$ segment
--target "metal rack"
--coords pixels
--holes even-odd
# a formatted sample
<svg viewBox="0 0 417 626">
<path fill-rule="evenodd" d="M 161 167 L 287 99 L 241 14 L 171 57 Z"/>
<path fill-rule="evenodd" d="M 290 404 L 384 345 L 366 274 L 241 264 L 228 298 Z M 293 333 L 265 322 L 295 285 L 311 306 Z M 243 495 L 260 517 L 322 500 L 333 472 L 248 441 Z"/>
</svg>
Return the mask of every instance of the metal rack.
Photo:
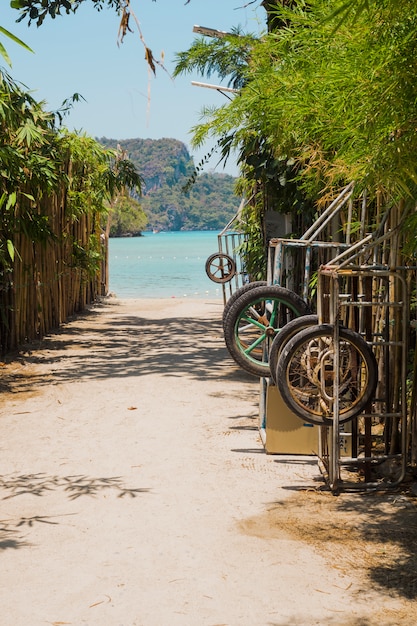
<svg viewBox="0 0 417 626">
<path fill-rule="evenodd" d="M 410 316 L 409 289 L 410 278 L 416 267 L 394 267 L 377 262 L 384 256 L 383 250 L 396 235 L 396 231 L 389 231 L 383 236 L 374 238 L 370 236 L 358 243 L 355 250 L 340 255 L 319 269 L 318 294 L 318 313 L 320 322 L 328 322 L 333 326 L 335 351 L 333 414 L 333 426 L 321 428 L 320 458 L 324 474 L 332 490 L 383 489 L 396 487 L 405 479 L 408 457 L 407 364 Z M 375 396 L 364 411 L 351 422 L 351 455 L 342 457 L 340 448 L 339 369 L 337 361 L 339 352 L 339 333 L 340 323 L 361 335 L 372 348 L 378 364 L 378 384 Z"/>
<path fill-rule="evenodd" d="M 317 312 L 319 323 L 331 324 L 326 330 L 332 355 L 324 375 L 330 377 L 330 394 L 325 398 L 316 392 L 320 385 L 305 394 L 310 405 L 310 393 L 317 395 L 319 404 L 317 420 L 312 414 L 311 421 L 317 434 L 317 450 L 311 450 L 318 458 L 324 476 L 333 491 L 393 488 L 398 486 L 406 476 L 410 443 L 416 429 L 414 422 L 410 429 L 407 402 L 407 374 L 410 321 L 410 284 L 416 273 L 416 267 L 398 267 L 399 228 L 389 210 L 378 221 L 377 233 L 365 235 L 364 228 L 368 222 L 366 194 L 353 201 L 353 183 L 346 186 L 339 195 L 299 239 L 271 238 L 268 251 L 267 284 L 286 287 L 304 298 Z M 376 388 L 370 386 L 353 418 L 346 418 L 347 414 L 340 415 L 341 394 L 346 393 L 340 385 L 342 374 L 339 367 L 341 347 L 340 329 L 343 325 L 345 337 L 352 331 L 358 335 L 367 352 L 371 348 L 372 366 Z M 275 388 L 271 390 L 271 381 L 261 377 L 259 405 L 260 414 L 259 431 L 267 453 L 281 453 L 286 451 L 267 449 L 268 430 L 273 416 L 275 433 L 298 429 L 310 447 L 311 439 L 303 432 L 296 413 L 302 415 L 309 421 L 311 408 L 306 407 L 303 412 L 294 402 L 298 390 L 289 388 L 282 375 L 278 382 L 288 405 L 280 404 Z M 234 219 L 219 234 L 219 251 L 232 255 L 237 264 L 242 262 L 236 250 L 243 240 L 243 234 L 233 230 Z M 224 286 L 225 303 L 229 292 L 246 282 L 244 267 L 241 263 L 233 281 Z M 304 337 L 312 336 L 307 332 L 291 344 L 290 350 L 303 346 Z M 349 388 L 348 393 L 355 403 L 359 392 Z M 352 229 L 354 211 L 357 217 L 358 231 Z M 329 402 L 322 419 L 322 402 Z M 264 361 L 268 360 L 268 347 L 265 341 Z M 288 414 L 288 406 L 293 406 L 294 414 Z M 394 222 L 395 228 L 388 229 L 389 221 Z M 344 340 L 345 355 L 350 353 Z M 285 354 L 291 360 L 291 351 Z M 300 389 L 304 389 L 304 383 L 300 382 Z"/>
<path fill-rule="evenodd" d="M 322 213 L 313 224 L 299 239 L 291 238 L 272 238 L 269 243 L 267 284 L 277 284 L 292 290 L 296 292 L 307 301 L 311 299 L 311 281 L 312 275 L 322 264 L 327 262 L 342 250 L 349 249 L 351 245 L 352 202 L 353 183 L 349 183 Z M 339 216 L 342 209 L 348 203 L 348 213 L 343 242 L 339 240 L 342 225 Z M 301 275 L 296 276 L 295 268 L 303 268 Z"/>
<path fill-rule="evenodd" d="M 377 233 L 365 235 L 366 213 L 366 194 L 362 198 L 361 225 L 357 242 L 351 242 L 350 227 L 352 215 L 350 202 L 344 242 L 335 242 L 332 238 L 332 220 L 351 196 L 352 186 L 348 186 L 300 239 L 279 239 L 270 241 L 268 272 L 268 282 L 279 284 L 295 291 L 311 302 L 314 288 L 319 323 L 331 324 L 333 331 L 334 358 L 333 373 L 333 398 L 329 399 L 332 412 L 331 425 L 319 426 L 318 451 L 319 464 L 332 491 L 346 490 L 385 489 L 396 487 L 405 479 L 409 457 L 410 438 L 416 429 L 414 423 L 410 429 L 407 403 L 407 370 L 409 346 L 410 312 L 410 284 L 416 273 L 416 268 L 396 265 L 390 252 L 398 247 L 399 226 L 388 231 L 389 209 L 381 219 Z M 340 420 L 339 376 L 340 330 L 341 325 L 358 333 L 372 349 L 377 363 L 377 388 L 367 407 L 357 416 L 349 421 Z M 261 435 L 265 445 L 265 431 L 267 420 L 267 381 L 262 380 L 260 398 Z M 326 226 L 331 226 L 327 230 L 327 241 L 318 240 Z M 312 277 L 316 271 L 317 281 L 313 286 Z"/>
<path fill-rule="evenodd" d="M 239 248 L 244 242 L 246 238 L 244 234 L 238 229 L 239 217 L 239 211 L 221 231 L 218 235 L 218 249 L 220 254 L 225 254 L 232 259 L 236 267 L 236 271 L 231 280 L 222 284 L 223 299 L 224 305 L 235 290 L 250 281 L 249 280 L 242 260 L 242 256 L 239 252 Z"/>
<path fill-rule="evenodd" d="M 268 255 L 267 284 L 276 284 L 287 288 L 302 296 L 307 302 L 311 302 L 313 298 L 312 278 L 322 264 L 332 259 L 337 254 L 352 247 L 352 236 L 351 229 L 353 204 L 352 197 L 354 183 L 349 183 L 321 214 L 313 224 L 299 239 L 283 238 L 272 238 L 269 243 Z M 260 382 L 259 411 L 260 421 L 259 432 L 264 445 L 268 449 L 267 439 L 268 403 L 269 382 L 264 377 Z M 343 241 L 339 240 L 343 225 L 340 215 L 342 209 L 347 206 L 347 218 Z"/>
</svg>

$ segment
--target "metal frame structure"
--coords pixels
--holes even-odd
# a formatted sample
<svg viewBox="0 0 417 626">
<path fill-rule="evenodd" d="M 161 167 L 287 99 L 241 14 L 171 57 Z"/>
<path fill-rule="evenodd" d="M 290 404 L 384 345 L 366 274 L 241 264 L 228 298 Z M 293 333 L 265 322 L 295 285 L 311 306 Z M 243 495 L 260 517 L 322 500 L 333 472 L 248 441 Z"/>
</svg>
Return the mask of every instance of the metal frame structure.
<svg viewBox="0 0 417 626">
<path fill-rule="evenodd" d="M 417 271 L 415 267 L 392 267 L 377 262 L 382 249 L 395 235 L 395 231 L 390 231 L 383 236 L 374 238 L 370 236 L 359 242 L 349 254 L 343 253 L 319 269 L 319 321 L 331 323 L 334 329 L 334 375 L 333 422 L 332 427 L 322 427 L 320 458 L 324 474 L 332 491 L 366 489 L 371 490 L 397 487 L 403 481 L 406 474 L 408 455 L 407 365 L 410 316 L 410 301 L 407 274 Z M 352 421 L 351 455 L 342 457 L 340 452 L 339 371 L 339 332 L 340 322 L 354 329 L 368 342 L 378 360 L 379 366 L 378 386 L 375 397 L 365 411 Z M 393 375 L 396 389 L 393 394 Z"/>
<path fill-rule="evenodd" d="M 239 229 L 234 227 L 238 224 L 239 211 L 229 222 L 218 235 L 218 247 L 219 253 L 228 255 L 234 262 L 236 269 L 234 276 L 229 281 L 222 284 L 223 298 L 224 305 L 235 290 L 249 282 L 249 279 L 245 270 L 241 254 L 239 252 L 239 248 L 247 238 Z"/>
<path fill-rule="evenodd" d="M 345 242 L 319 241 L 318 236 L 351 196 L 353 185 L 349 185 L 299 240 L 277 239 L 270 242 L 268 282 L 279 284 L 302 294 L 306 300 L 311 293 L 311 277 L 317 266 L 312 267 L 312 262 L 319 251 L 328 257 L 319 265 L 317 277 L 317 310 L 319 323 L 330 323 L 333 328 L 334 355 L 333 372 L 332 426 L 320 426 L 318 459 L 324 475 L 332 491 L 348 490 L 385 489 L 397 487 L 406 475 L 408 458 L 409 432 L 413 433 L 415 428 L 408 425 L 407 388 L 408 343 L 410 319 L 410 272 L 416 273 L 417 268 L 392 266 L 387 260 L 387 251 L 398 233 L 398 227 L 382 234 L 390 211 L 383 216 L 376 233 L 365 235 L 366 213 L 366 195 L 362 199 L 360 238 L 351 244 L 350 229 L 352 215 L 350 203 Z M 378 384 L 375 396 L 364 411 L 348 423 L 340 423 L 340 405 L 339 330 L 341 324 L 357 332 L 371 347 L 378 364 Z M 261 380 L 260 405 L 261 435 L 265 444 L 266 404 L 267 380 Z M 295 285 L 291 282 L 293 267 L 301 265 L 304 273 L 301 284 Z M 295 263 L 291 258 L 290 251 L 295 251 L 299 255 Z"/>
<path fill-rule="evenodd" d="M 308 302 L 311 298 L 311 281 L 313 272 L 318 271 L 320 265 L 342 251 L 351 249 L 351 228 L 353 204 L 351 200 L 354 186 L 353 182 L 346 186 L 321 214 L 313 224 L 299 239 L 281 238 L 274 238 L 269 241 L 267 283 L 280 285 L 298 293 Z M 342 209 L 348 203 L 348 216 L 344 241 L 338 241 L 320 240 L 319 237 L 327 234 L 325 229 L 332 229 L 337 232 L 339 228 L 334 228 L 334 222 Z M 267 394 L 268 382 L 264 377 L 260 382 L 259 412 L 260 418 L 259 432 L 264 445 L 266 440 L 267 414 Z M 302 284 L 298 285 L 294 284 L 293 270 L 295 265 L 303 268 Z M 318 254 L 323 256 L 319 263 Z"/>
<path fill-rule="evenodd" d="M 326 253 L 328 259 L 323 258 L 322 262 L 329 260 L 334 254 L 350 247 L 351 232 L 350 228 L 352 207 L 350 202 L 349 207 L 347 227 L 344 241 L 323 241 L 318 238 L 332 222 L 347 202 L 351 199 L 353 190 L 353 183 L 349 183 L 337 197 L 323 212 L 309 229 L 299 239 L 281 238 L 271 239 L 269 246 L 268 274 L 267 279 L 268 284 L 279 284 L 295 291 L 308 302 L 311 290 L 310 284 L 313 270 L 313 257 L 319 250 Z M 291 280 L 293 260 L 290 252 L 300 253 L 295 262 L 302 265 L 304 269 L 303 281 L 298 290 Z"/>
</svg>

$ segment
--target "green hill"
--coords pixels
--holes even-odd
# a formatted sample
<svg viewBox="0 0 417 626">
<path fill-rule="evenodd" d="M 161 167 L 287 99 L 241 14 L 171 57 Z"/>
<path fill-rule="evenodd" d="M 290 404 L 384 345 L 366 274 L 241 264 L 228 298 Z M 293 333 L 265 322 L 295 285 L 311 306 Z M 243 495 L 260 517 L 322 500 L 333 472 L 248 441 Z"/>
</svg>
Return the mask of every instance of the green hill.
<svg viewBox="0 0 417 626">
<path fill-rule="evenodd" d="M 182 190 L 194 172 L 195 164 L 184 143 L 174 139 L 166 138 L 157 140 L 147 139 L 128 139 L 122 140 L 99 138 L 98 141 L 104 146 L 114 148 L 118 145 L 127 152 L 128 157 L 135 165 L 144 180 L 143 195 L 138 199 L 148 218 L 148 229 L 169 230 L 221 230 L 236 213 L 241 200 L 234 193 L 235 178 L 227 174 L 215 173 L 203 173 L 198 175 L 195 182 L 186 193 Z"/>
</svg>

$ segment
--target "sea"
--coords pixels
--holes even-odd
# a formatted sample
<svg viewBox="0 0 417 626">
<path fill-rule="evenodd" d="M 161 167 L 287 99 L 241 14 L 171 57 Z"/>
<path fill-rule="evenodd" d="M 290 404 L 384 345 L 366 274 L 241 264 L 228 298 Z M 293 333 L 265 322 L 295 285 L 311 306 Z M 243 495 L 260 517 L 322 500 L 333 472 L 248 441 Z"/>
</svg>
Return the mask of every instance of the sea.
<svg viewBox="0 0 417 626">
<path fill-rule="evenodd" d="M 121 299 L 152 298 L 208 298 L 213 299 L 222 298 L 222 285 L 214 282 L 207 276 L 205 269 L 206 260 L 210 255 L 218 252 L 218 231 L 186 231 L 176 232 L 146 232 L 140 237 L 110 238 L 109 243 L 109 291 Z"/>
</svg>

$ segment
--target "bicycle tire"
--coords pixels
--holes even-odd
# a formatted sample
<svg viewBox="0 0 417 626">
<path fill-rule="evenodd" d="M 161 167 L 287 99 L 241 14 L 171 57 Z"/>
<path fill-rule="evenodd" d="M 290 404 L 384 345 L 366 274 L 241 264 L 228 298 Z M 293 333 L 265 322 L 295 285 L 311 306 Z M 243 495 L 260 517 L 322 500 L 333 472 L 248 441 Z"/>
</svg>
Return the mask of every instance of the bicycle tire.
<svg viewBox="0 0 417 626">
<path fill-rule="evenodd" d="M 277 385 L 283 399 L 291 411 L 307 422 L 320 425 L 332 425 L 332 400 L 334 393 L 332 386 L 334 351 L 333 341 L 334 327 L 328 323 L 304 329 L 292 337 L 282 349 L 278 361 L 276 376 Z M 348 422 L 364 410 L 374 395 L 378 380 L 376 359 L 370 347 L 358 333 L 344 327 L 339 327 L 339 363 L 341 384 L 339 390 L 339 423 Z"/>
<path fill-rule="evenodd" d="M 208 277 L 214 282 L 221 284 L 228 282 L 236 275 L 236 264 L 232 257 L 224 253 L 214 253 L 207 258 L 205 265 L 205 270 Z"/>
<path fill-rule="evenodd" d="M 318 318 L 316 314 L 311 314 L 295 318 L 289 322 L 277 333 L 272 342 L 268 357 L 271 381 L 276 385 L 276 372 L 279 356 L 283 347 L 295 334 L 304 329 L 318 324 Z"/>
<path fill-rule="evenodd" d="M 261 286 L 266 286 L 268 282 L 264 281 L 254 281 L 244 285 L 240 287 L 230 296 L 225 305 L 223 310 L 222 319 L 223 329 L 224 329 L 227 316 L 230 309 L 236 300 L 240 298 L 243 294 L 252 289 Z"/>
<path fill-rule="evenodd" d="M 278 285 L 262 285 L 251 289 L 241 295 L 231 306 L 226 317 L 224 328 L 224 336 L 227 349 L 235 362 L 252 375 L 259 377 L 269 377 L 268 355 L 270 344 L 280 328 L 295 317 L 306 315 L 309 311 L 307 303 L 294 292 Z"/>
</svg>

